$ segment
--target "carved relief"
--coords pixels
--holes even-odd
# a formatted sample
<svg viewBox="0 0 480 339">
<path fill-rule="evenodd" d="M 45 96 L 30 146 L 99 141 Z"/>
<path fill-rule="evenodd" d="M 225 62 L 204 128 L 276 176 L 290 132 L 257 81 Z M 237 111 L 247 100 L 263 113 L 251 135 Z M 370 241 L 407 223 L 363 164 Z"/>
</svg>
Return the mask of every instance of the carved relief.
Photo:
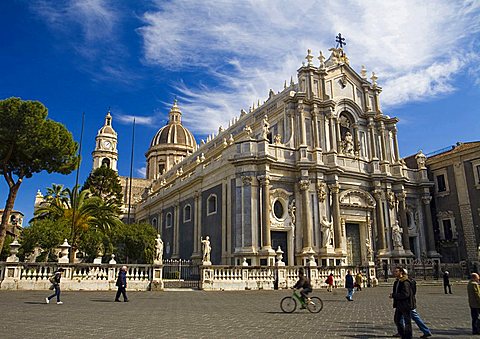
<svg viewBox="0 0 480 339">
<path fill-rule="evenodd" d="M 308 180 L 300 180 L 299 183 L 300 188 L 303 192 L 303 190 L 308 190 L 310 186 L 310 181 Z"/>
<path fill-rule="evenodd" d="M 252 184 L 253 177 L 249 176 L 243 176 L 241 177 L 242 181 L 242 182 L 244 186 L 248 186 Z"/>
<path fill-rule="evenodd" d="M 358 189 L 350 189 L 341 193 L 340 198 L 340 204 L 344 206 L 354 207 L 369 208 L 374 208 L 376 205 L 376 203 L 372 196 L 368 192 Z"/>
<path fill-rule="evenodd" d="M 319 202 L 324 202 L 326 197 L 326 192 L 325 188 L 326 184 L 324 182 L 320 181 L 318 181 L 316 186 L 317 190 L 317 197 Z"/>
</svg>

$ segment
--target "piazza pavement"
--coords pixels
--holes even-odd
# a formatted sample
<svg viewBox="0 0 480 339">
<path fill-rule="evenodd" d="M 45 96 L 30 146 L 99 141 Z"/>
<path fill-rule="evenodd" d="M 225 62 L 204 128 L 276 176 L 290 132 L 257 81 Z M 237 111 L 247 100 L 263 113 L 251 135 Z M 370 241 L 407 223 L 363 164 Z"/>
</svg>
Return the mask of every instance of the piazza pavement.
<svg viewBox="0 0 480 339">
<path fill-rule="evenodd" d="M 389 338 L 396 332 L 393 322 L 392 303 L 388 296 L 392 287 L 384 285 L 373 288 L 367 288 L 355 293 L 353 303 L 345 300 L 345 289 L 340 288 L 331 293 L 324 290 L 313 292 L 324 300 L 324 309 L 318 314 L 311 314 L 305 310 L 298 310 L 291 314 L 284 314 L 278 304 L 284 296 L 291 294 L 291 290 L 267 291 L 226 291 L 212 292 L 185 290 L 172 290 L 157 292 L 129 292 L 130 302 L 113 303 L 115 292 L 62 292 L 63 305 L 56 305 L 54 299 L 47 305 L 44 300 L 50 291 L 0 291 L 1 320 L 0 325 L 0 338 L 222 338 Z M 453 295 L 445 295 L 441 285 L 427 286 L 419 285 L 417 295 L 418 311 L 434 334 L 432 338 L 470 338 L 470 318 L 465 283 L 453 284 Z M 414 337 L 418 337 L 422 334 L 413 323 Z"/>
</svg>

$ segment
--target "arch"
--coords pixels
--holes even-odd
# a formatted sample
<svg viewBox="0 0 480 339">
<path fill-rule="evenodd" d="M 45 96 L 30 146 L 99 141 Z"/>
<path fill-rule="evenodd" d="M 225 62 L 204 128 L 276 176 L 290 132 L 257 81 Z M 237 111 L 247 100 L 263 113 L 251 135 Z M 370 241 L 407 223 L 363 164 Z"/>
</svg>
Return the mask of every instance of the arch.
<svg viewBox="0 0 480 339">
<path fill-rule="evenodd" d="M 169 212 L 166 214 L 165 221 L 165 227 L 168 228 L 172 227 L 173 221 L 173 216 L 171 212 Z"/>
<path fill-rule="evenodd" d="M 351 99 L 347 98 L 341 98 L 336 104 L 336 109 L 337 115 L 338 115 L 344 111 L 349 113 L 353 119 L 353 123 L 359 120 L 360 118 L 364 116 L 364 113 L 362 109 L 356 102 Z"/>
<path fill-rule="evenodd" d="M 359 189 L 349 189 L 340 193 L 339 201 L 342 206 L 360 208 L 371 209 L 375 208 L 376 204 L 375 199 L 371 195 L 371 194 L 363 190 Z"/>
<path fill-rule="evenodd" d="M 106 158 L 103 158 L 102 161 L 101 166 L 104 166 L 108 168 L 112 168 L 111 167 L 110 159 Z"/>
<path fill-rule="evenodd" d="M 217 196 L 214 194 L 210 194 L 208 198 L 207 199 L 207 216 L 209 215 L 216 214 L 217 212 Z"/>
<path fill-rule="evenodd" d="M 153 218 L 151 222 L 152 227 L 156 230 L 158 231 L 158 225 L 157 218 Z"/>
<path fill-rule="evenodd" d="M 184 206 L 183 211 L 183 222 L 190 222 L 191 220 L 191 206 L 192 205 L 188 204 Z"/>
</svg>

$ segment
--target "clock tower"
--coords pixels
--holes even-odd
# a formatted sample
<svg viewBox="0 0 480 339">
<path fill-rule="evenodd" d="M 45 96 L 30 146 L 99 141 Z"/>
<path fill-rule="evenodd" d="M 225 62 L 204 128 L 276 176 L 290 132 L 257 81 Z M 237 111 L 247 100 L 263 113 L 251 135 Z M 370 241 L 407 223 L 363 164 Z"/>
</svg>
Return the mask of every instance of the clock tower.
<svg viewBox="0 0 480 339">
<path fill-rule="evenodd" d="M 112 118 L 109 110 L 106 116 L 104 125 L 98 132 L 96 138 L 96 142 L 95 149 L 92 153 L 93 161 L 93 170 L 94 170 L 102 166 L 106 166 L 116 171 L 117 171 L 118 152 L 117 147 L 117 134 L 112 127 Z"/>
</svg>

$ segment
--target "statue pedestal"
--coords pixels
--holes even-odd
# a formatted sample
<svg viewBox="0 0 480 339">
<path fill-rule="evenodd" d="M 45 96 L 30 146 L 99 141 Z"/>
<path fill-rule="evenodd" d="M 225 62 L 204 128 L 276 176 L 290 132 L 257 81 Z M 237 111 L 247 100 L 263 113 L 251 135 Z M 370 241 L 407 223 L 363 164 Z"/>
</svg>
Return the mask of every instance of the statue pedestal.
<svg viewBox="0 0 480 339">
<path fill-rule="evenodd" d="M 163 265 L 163 260 L 154 260 L 153 263 L 155 265 Z"/>
<path fill-rule="evenodd" d="M 211 261 L 202 261 L 202 265 L 205 266 L 211 266 L 212 265 Z"/>
<path fill-rule="evenodd" d="M 102 257 L 100 256 L 98 257 L 96 257 L 93 262 L 93 264 L 102 264 Z"/>
</svg>

